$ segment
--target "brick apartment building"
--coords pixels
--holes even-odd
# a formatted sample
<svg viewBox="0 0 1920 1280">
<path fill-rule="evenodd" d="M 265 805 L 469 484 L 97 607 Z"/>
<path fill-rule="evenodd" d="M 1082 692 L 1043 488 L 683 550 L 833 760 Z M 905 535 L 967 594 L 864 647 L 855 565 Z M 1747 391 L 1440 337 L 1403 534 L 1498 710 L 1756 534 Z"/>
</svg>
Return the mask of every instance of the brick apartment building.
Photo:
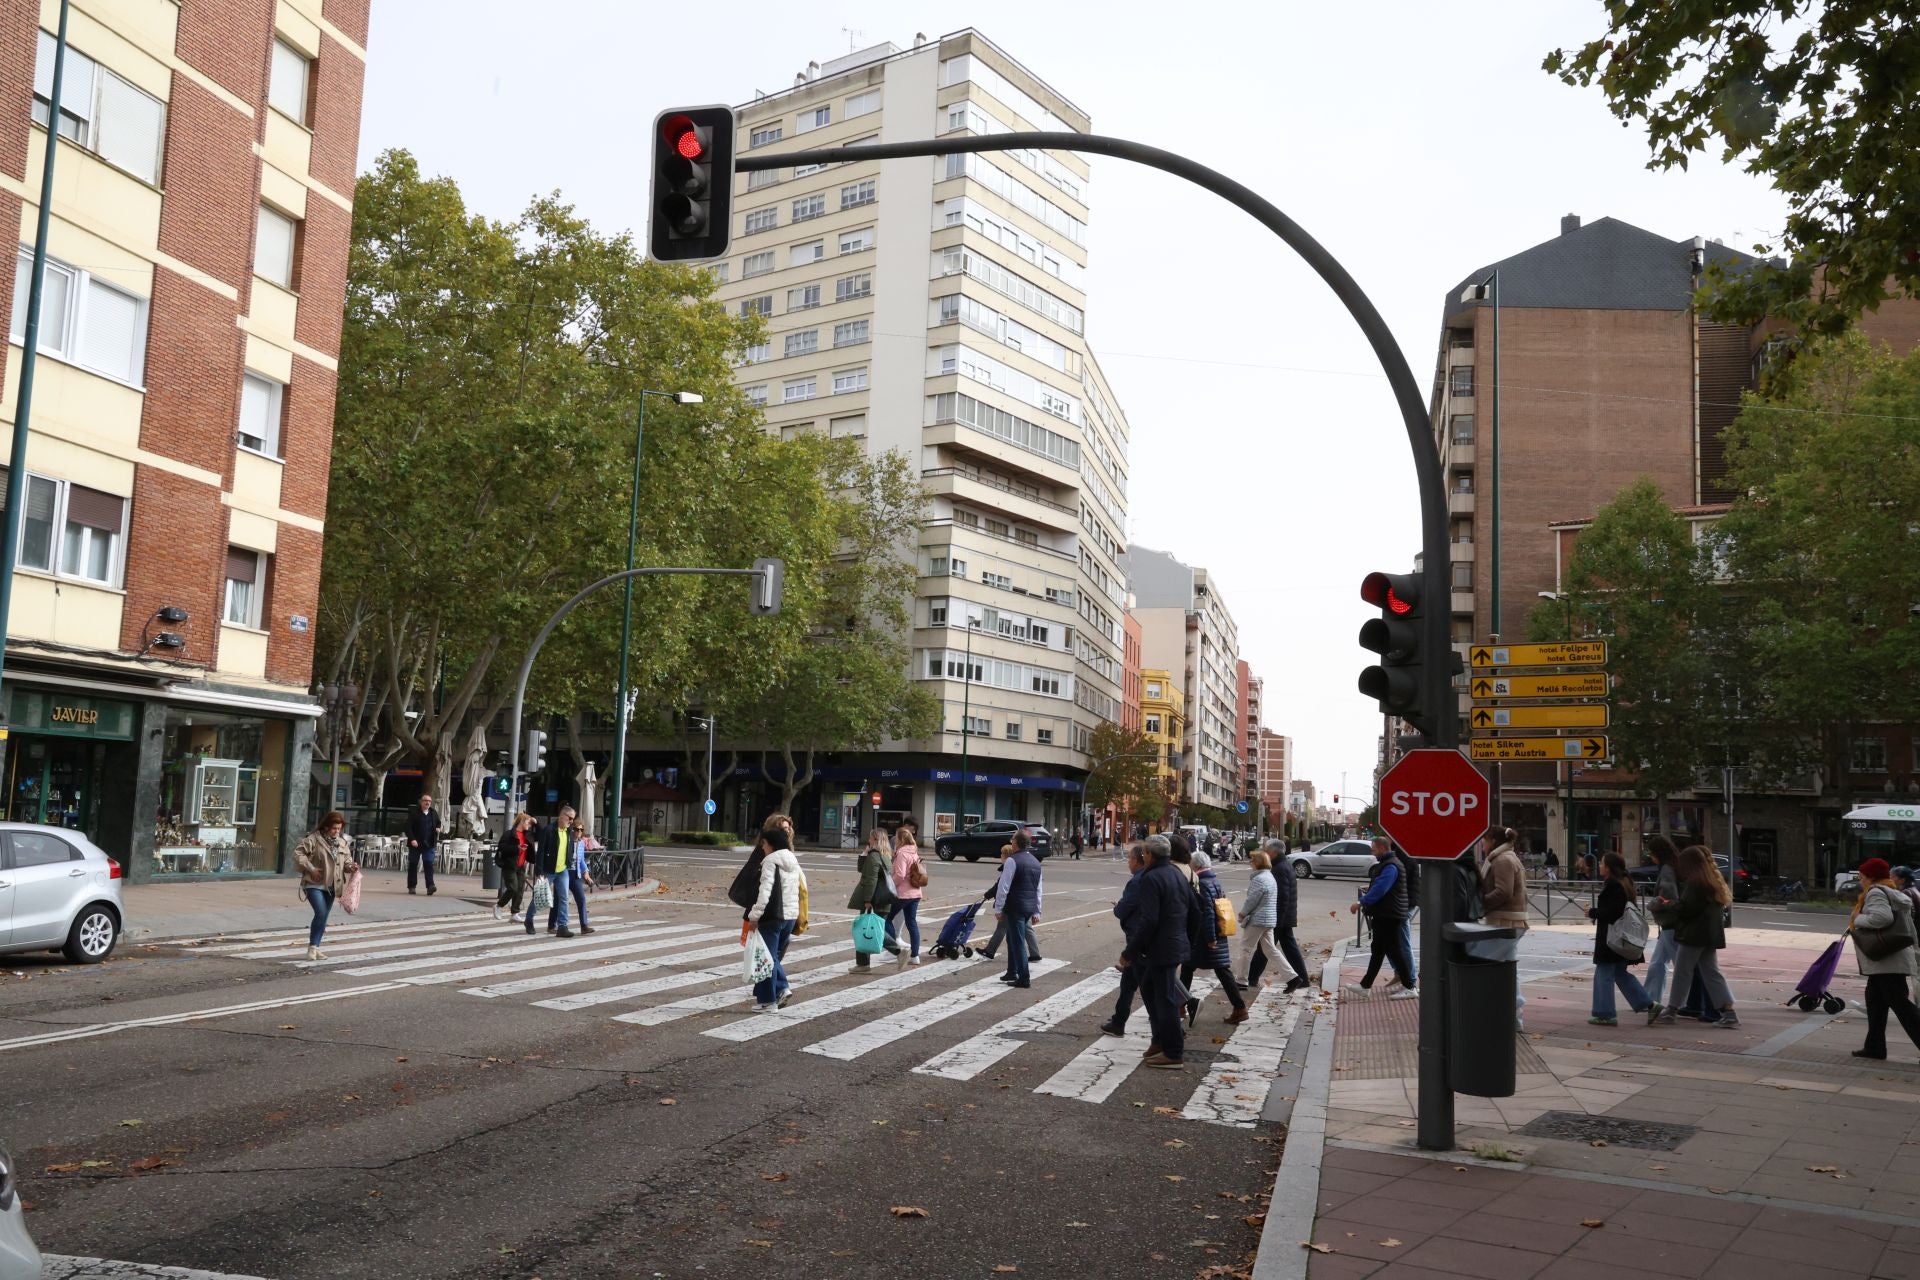
<svg viewBox="0 0 1920 1280">
<path fill-rule="evenodd" d="M 79 828 L 127 865 L 130 877 L 281 873 L 306 825 L 315 707 L 309 698 L 369 0 L 74 0 L 69 21 L 18 571 L 6 644 L 9 741 L 0 807 L 6 818 Z M 9 7 L 0 25 L 0 215 L 21 230 L 17 270 L 0 281 L 11 326 L 0 415 L 9 434 L 17 407 L 26 300 L 47 130 L 58 5 Z"/>
</svg>

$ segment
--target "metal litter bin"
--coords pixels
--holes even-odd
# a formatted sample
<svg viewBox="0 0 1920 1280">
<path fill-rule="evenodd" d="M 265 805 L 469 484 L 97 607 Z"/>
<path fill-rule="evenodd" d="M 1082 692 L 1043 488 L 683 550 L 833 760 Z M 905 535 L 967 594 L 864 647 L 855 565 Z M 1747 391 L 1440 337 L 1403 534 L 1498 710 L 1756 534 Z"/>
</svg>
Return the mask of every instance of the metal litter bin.
<svg viewBox="0 0 1920 1280">
<path fill-rule="evenodd" d="M 1454 1093 L 1485 1097 L 1511 1097 L 1515 1092 L 1516 1063 L 1517 929 L 1470 923 L 1449 923 L 1444 926 L 1447 967 L 1448 1083 Z"/>
</svg>

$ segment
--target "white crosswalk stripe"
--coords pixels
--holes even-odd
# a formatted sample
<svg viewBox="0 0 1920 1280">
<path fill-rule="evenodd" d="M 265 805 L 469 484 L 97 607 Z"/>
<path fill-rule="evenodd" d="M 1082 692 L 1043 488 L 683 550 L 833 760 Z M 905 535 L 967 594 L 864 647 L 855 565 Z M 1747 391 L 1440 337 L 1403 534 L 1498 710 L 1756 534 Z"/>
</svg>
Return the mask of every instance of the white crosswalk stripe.
<svg viewBox="0 0 1920 1280">
<path fill-rule="evenodd" d="M 469 981 L 540 968 L 551 968 L 576 964 L 584 961 L 645 951 L 664 950 L 697 942 L 709 942 L 729 935 L 729 931 L 721 930 L 691 933 L 671 938 L 661 937 L 662 929 L 632 941 L 612 946 L 578 949 L 565 945 L 557 945 L 528 958 L 485 965 L 422 973 L 410 973 L 398 979 L 412 985 L 430 985 Z"/>
<path fill-rule="evenodd" d="M 338 957 L 343 960 L 382 948 L 428 942 L 442 942 L 469 936 L 498 938 L 504 936 L 506 926 L 501 922 L 488 921 L 451 928 L 444 926 L 404 933 L 388 933 L 373 937 L 350 935 L 342 940 L 331 928 L 322 946 L 330 958 Z M 302 962 L 306 938 L 305 934 L 267 948 L 253 947 L 232 952 L 232 959 L 283 959 Z"/>
<path fill-rule="evenodd" d="M 1246 1128 L 1255 1127 L 1281 1064 L 1283 1053 L 1300 1015 L 1300 1005 L 1290 1002 L 1279 984 L 1270 984 L 1251 1002 L 1249 1017 L 1222 1046 L 1219 1055 L 1181 1113 L 1184 1118 Z"/>
<path fill-rule="evenodd" d="M 337 970 L 351 976 L 382 976 L 395 973 L 416 973 L 424 966 L 447 963 L 461 963 L 523 954 L 529 949 L 556 949 L 579 955 L 583 949 L 579 940 L 562 940 L 547 934 L 504 933 L 496 942 L 481 944 L 485 950 L 466 950 L 472 943 L 422 950 L 402 949 L 400 953 L 411 958 Z M 595 955 L 608 954 L 598 949 L 607 942 L 638 936 L 658 938 L 671 934 L 680 934 L 699 929 L 698 925 L 652 926 L 637 928 L 631 925 L 609 924 L 605 932 L 621 935 L 615 939 L 601 939 L 587 940 L 584 949 L 592 949 Z M 383 952 L 354 958 L 354 962 L 370 959 L 385 959 L 392 954 Z M 463 950 L 465 954 L 444 954 Z"/>
<path fill-rule="evenodd" d="M 743 985 L 735 985 L 731 989 L 614 1016 L 614 1020 L 645 1026 L 655 1026 L 682 1019 L 697 1013 L 731 1009 L 753 1003 L 751 989 Z M 837 960 L 821 967 L 789 976 L 790 988 L 796 990 L 845 975 L 845 971 Z M 838 948 L 844 955 L 849 948 Z"/>
<path fill-rule="evenodd" d="M 940 995 L 888 1017 L 869 1022 L 841 1034 L 805 1047 L 804 1052 L 850 1061 L 1015 989 L 994 975 Z M 1065 967 L 1066 961 L 1049 958 L 1031 965 L 1031 977 L 1037 979 Z"/>
<path fill-rule="evenodd" d="M 1141 1063 L 1151 1042 L 1151 1033 L 1145 1009 L 1136 1007 L 1130 1016 L 1126 1034 L 1121 1037 L 1102 1036 L 1037 1088 L 1034 1092 L 1074 1098 L 1091 1103 L 1104 1103 Z M 1197 978 L 1190 992 L 1204 1000 L 1214 984 L 1211 978 Z"/>
<path fill-rule="evenodd" d="M 846 1009 L 878 1001 L 896 992 L 947 976 L 943 969 L 967 968 L 979 962 L 969 957 L 940 967 L 932 966 L 902 970 L 841 991 L 707 1030 L 704 1034 L 718 1038 L 743 1042 Z"/>
<path fill-rule="evenodd" d="M 1047 1029 L 1091 1003 L 1113 993 L 1121 975 L 1109 967 L 1040 1002 L 913 1068 L 916 1073 L 967 1081 L 1019 1049 L 1026 1041 L 1015 1037 Z"/>
<path fill-rule="evenodd" d="M 656 968 L 724 956 L 731 957 L 733 962 L 686 973 L 613 986 L 534 1002 L 536 1007 L 575 1010 L 730 978 L 737 980 L 742 972 L 741 947 L 736 943 L 658 959 L 647 963 Z M 790 949 L 785 959 L 789 963 L 847 951 L 846 944 L 838 941 L 805 948 Z"/>
<path fill-rule="evenodd" d="M 309 933 L 308 925 L 283 929 L 211 935 L 194 938 L 172 938 L 157 940 L 156 945 L 190 948 L 198 952 L 215 954 L 259 949 L 281 939 L 304 945 Z M 476 922 L 480 917 L 466 912 L 396 920 L 355 922 L 336 913 L 327 929 L 329 939 L 351 937 L 356 940 L 366 937 Z M 305 911 L 304 905 L 294 905 L 290 910 Z"/>
</svg>

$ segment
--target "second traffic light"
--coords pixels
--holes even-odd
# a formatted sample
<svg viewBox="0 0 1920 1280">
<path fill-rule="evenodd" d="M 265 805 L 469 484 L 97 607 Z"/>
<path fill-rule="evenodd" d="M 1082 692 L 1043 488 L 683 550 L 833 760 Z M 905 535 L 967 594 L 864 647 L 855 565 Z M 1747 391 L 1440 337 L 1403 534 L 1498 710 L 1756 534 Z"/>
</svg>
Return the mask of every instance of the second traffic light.
<svg viewBox="0 0 1920 1280">
<path fill-rule="evenodd" d="M 1442 665 L 1427 663 L 1421 644 L 1422 619 L 1421 574 L 1368 573 L 1361 586 L 1361 599 L 1380 608 L 1380 617 L 1364 622 L 1358 637 L 1362 647 L 1380 656 L 1380 662 L 1363 670 L 1358 681 L 1359 691 L 1377 700 L 1381 711 L 1412 723 L 1424 733 L 1428 731 L 1423 704 L 1426 680 L 1441 678 Z"/>
<path fill-rule="evenodd" d="M 544 770 L 546 763 L 548 739 L 547 731 L 540 729 L 528 729 L 525 734 L 522 769 L 525 774 L 538 774 Z"/>
<path fill-rule="evenodd" d="M 656 260 L 673 262 L 723 257 L 729 245 L 735 123 L 732 109 L 724 106 L 670 109 L 656 118 L 653 137 L 653 174 L 650 204 L 650 254 Z"/>
</svg>

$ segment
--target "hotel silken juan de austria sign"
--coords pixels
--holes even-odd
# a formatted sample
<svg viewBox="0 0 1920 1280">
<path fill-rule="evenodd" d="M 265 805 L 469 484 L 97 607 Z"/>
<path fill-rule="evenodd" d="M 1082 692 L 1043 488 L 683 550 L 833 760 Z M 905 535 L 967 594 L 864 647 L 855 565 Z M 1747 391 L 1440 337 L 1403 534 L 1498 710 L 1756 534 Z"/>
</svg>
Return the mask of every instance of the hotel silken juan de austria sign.
<svg viewBox="0 0 1920 1280">
<path fill-rule="evenodd" d="M 1600 731 L 1610 724 L 1610 681 L 1604 669 L 1608 652 L 1605 641 L 1573 641 L 1552 643 L 1472 646 L 1469 651 L 1470 733 L 1469 753 L 1473 760 L 1554 762 L 1602 759 L 1608 756 L 1608 740 Z"/>
</svg>

